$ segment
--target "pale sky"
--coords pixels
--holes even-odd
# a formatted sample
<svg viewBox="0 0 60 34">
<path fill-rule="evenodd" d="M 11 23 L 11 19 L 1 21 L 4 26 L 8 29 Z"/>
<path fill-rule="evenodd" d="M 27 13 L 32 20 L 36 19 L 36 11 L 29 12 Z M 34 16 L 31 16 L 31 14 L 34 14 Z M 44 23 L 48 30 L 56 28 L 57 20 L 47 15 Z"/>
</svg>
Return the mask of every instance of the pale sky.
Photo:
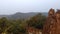
<svg viewBox="0 0 60 34">
<path fill-rule="evenodd" d="M 27 12 L 49 12 L 47 11 L 51 8 L 57 9 L 60 9 L 60 0 L 0 0 L 0 14 L 12 14 L 18 12 L 26 13 Z"/>
</svg>

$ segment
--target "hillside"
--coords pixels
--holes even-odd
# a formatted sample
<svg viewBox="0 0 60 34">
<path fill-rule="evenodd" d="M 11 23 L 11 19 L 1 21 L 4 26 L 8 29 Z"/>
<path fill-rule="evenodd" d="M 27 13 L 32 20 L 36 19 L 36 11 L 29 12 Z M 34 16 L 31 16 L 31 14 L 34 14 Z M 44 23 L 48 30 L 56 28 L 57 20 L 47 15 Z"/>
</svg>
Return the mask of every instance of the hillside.
<svg viewBox="0 0 60 34">
<path fill-rule="evenodd" d="M 0 15 L 0 18 L 5 17 L 9 19 L 26 19 L 34 16 L 38 14 L 38 13 L 33 12 L 27 13 L 22 13 L 18 12 L 12 15 Z M 47 16 L 47 13 L 41 13 L 46 16 Z"/>
</svg>

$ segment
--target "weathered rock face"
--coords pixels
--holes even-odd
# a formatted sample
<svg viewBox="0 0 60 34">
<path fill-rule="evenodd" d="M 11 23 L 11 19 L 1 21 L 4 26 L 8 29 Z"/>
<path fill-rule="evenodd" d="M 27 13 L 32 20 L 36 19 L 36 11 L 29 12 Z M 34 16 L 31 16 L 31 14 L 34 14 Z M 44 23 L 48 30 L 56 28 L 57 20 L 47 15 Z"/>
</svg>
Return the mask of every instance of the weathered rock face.
<svg viewBox="0 0 60 34">
<path fill-rule="evenodd" d="M 54 10 L 55 9 L 50 9 L 48 13 L 48 16 L 45 24 L 44 25 L 43 30 L 43 34 L 60 34 L 60 10 L 57 10 L 56 14 Z"/>
<path fill-rule="evenodd" d="M 27 34 L 42 34 L 41 30 L 39 29 L 34 28 L 32 27 L 28 27 L 27 30 Z"/>
<path fill-rule="evenodd" d="M 60 34 L 60 10 L 57 10 L 56 14 L 57 24 L 56 23 L 57 27 L 56 33 L 59 34 Z"/>
</svg>

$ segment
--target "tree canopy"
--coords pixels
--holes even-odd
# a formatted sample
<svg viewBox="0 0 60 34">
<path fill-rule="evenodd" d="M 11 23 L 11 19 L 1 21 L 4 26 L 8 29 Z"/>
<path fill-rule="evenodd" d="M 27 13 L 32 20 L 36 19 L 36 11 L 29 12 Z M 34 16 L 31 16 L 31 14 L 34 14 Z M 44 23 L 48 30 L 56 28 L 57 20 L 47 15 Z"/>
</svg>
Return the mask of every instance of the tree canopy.
<svg viewBox="0 0 60 34">
<path fill-rule="evenodd" d="M 43 25 L 46 19 L 46 16 L 45 16 L 40 13 L 38 14 L 37 15 L 32 17 L 29 19 L 23 20 L 19 19 L 15 20 L 10 20 L 5 17 L 0 18 L 0 34 L 26 34 L 26 26 L 34 27 L 35 28 L 42 29 L 43 27 Z"/>
<path fill-rule="evenodd" d="M 43 25 L 46 19 L 46 16 L 45 16 L 40 13 L 35 16 L 29 19 L 27 22 L 29 26 L 34 27 L 40 29 L 44 28 L 43 27 Z"/>
</svg>

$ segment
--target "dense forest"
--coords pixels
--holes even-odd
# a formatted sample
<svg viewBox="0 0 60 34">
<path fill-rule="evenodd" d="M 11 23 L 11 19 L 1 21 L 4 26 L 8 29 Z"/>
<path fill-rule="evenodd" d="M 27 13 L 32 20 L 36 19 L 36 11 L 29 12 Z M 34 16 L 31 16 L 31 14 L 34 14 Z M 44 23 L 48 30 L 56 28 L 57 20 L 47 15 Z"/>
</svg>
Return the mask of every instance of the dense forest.
<svg viewBox="0 0 60 34">
<path fill-rule="evenodd" d="M 26 28 L 27 26 L 30 27 L 28 26 L 32 27 L 42 30 L 43 28 L 44 22 L 45 24 L 46 16 L 41 14 L 41 13 L 38 14 L 30 18 L 26 19 L 20 19 L 12 20 L 8 19 L 5 17 L 0 18 L 0 34 L 26 34 Z"/>
</svg>

